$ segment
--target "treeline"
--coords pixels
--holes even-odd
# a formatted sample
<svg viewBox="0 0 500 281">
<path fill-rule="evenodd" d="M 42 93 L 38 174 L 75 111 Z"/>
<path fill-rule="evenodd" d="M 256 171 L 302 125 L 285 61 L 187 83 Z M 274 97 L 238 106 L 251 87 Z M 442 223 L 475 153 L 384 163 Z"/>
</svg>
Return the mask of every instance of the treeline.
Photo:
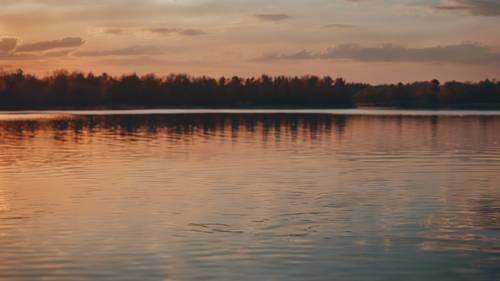
<svg viewBox="0 0 500 281">
<path fill-rule="evenodd" d="M 50 76 L 41 78 L 19 71 L 0 74 L 0 108 L 5 109 L 89 108 L 120 108 L 175 107 L 323 107 L 327 108 L 352 107 L 359 105 L 414 107 L 462 107 L 481 106 L 500 107 L 500 82 L 487 80 L 477 83 L 448 82 L 442 85 L 436 80 L 409 84 L 383 85 L 374 86 L 358 83 L 348 83 L 341 78 L 321 77 L 314 76 L 292 77 L 279 76 L 275 77 L 264 75 L 258 78 L 224 77 L 217 79 L 206 77 L 193 77 L 182 74 L 159 77 L 152 74 L 141 76 L 135 74 L 113 77 L 106 74 L 97 75 L 74 72 L 59 71 Z"/>
<path fill-rule="evenodd" d="M 414 108 L 479 108 L 500 109 L 500 81 L 485 80 L 477 83 L 466 83 L 453 81 L 442 84 L 437 80 L 423 82 L 416 82 L 409 84 L 397 83 L 399 84 L 368 86 L 355 94 L 354 99 L 357 104 L 380 106 L 390 106 Z"/>
</svg>

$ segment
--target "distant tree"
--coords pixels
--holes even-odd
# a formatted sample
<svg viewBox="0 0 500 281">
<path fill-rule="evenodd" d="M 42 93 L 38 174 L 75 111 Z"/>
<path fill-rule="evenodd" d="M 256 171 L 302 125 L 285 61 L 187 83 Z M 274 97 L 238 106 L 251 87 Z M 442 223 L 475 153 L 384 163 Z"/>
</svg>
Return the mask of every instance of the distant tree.
<svg viewBox="0 0 500 281">
<path fill-rule="evenodd" d="M 410 107 L 460 107 L 484 105 L 500 107 L 500 83 L 495 80 L 487 80 L 476 83 L 464 83 L 453 81 L 442 84 L 437 80 L 418 82 L 407 84 L 370 85 L 358 83 L 348 83 L 342 78 L 321 77 L 315 76 L 291 77 L 281 76 L 273 77 L 264 74 L 257 78 L 244 78 L 236 76 L 229 78 L 192 77 L 185 74 L 173 74 L 163 77 L 150 74 L 139 77 L 136 73 L 119 77 L 112 77 L 105 73 L 98 75 L 91 73 L 69 72 L 62 70 L 44 78 L 40 78 L 24 73 L 21 69 L 13 72 L 0 72 L 0 108 L 81 108 L 104 107 L 144 107 L 159 106 L 163 107 L 184 106 L 202 107 L 219 106 L 235 107 L 244 106 L 265 106 L 278 107 L 285 106 L 308 107 L 351 107 L 357 105 L 393 106 Z"/>
</svg>

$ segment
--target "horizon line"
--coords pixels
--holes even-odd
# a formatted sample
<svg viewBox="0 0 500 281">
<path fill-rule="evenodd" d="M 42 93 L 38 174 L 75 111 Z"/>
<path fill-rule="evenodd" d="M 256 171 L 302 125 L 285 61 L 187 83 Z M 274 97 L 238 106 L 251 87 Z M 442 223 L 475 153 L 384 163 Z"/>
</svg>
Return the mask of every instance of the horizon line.
<svg viewBox="0 0 500 281">
<path fill-rule="evenodd" d="M 377 83 L 348 80 L 341 76 L 312 74 L 296 75 L 274 74 L 268 74 L 264 72 L 259 75 L 250 75 L 246 76 L 234 75 L 220 75 L 216 76 L 210 75 L 203 75 L 191 74 L 183 72 L 171 72 L 167 74 L 163 74 L 152 72 L 147 72 L 143 74 L 135 71 L 119 74 L 110 74 L 105 71 L 99 72 L 79 70 L 55 69 L 51 71 L 48 71 L 43 74 L 26 71 L 21 68 L 17 68 L 18 69 L 4 70 L 0 69 L 0 76 L 18 73 L 20 73 L 25 76 L 32 76 L 38 79 L 45 79 L 60 75 L 65 75 L 69 76 L 74 75 L 82 75 L 87 77 L 90 75 L 97 77 L 107 76 L 113 79 L 119 79 L 125 77 L 136 76 L 141 79 L 150 76 L 162 80 L 170 76 L 184 76 L 196 79 L 202 78 L 219 80 L 224 78 L 229 80 L 235 78 L 243 79 L 243 81 L 251 79 L 258 79 L 266 76 L 272 79 L 280 78 L 291 79 L 316 77 L 320 79 L 329 78 L 334 80 L 341 79 L 345 82 L 351 84 L 360 84 L 373 86 L 396 85 L 400 84 L 407 85 L 418 83 L 436 81 L 440 83 L 452 83 L 475 84 L 485 82 L 500 83 L 500 78 L 495 78 L 487 77 L 477 80 L 443 80 L 436 78 L 421 80 L 390 82 Z"/>
</svg>

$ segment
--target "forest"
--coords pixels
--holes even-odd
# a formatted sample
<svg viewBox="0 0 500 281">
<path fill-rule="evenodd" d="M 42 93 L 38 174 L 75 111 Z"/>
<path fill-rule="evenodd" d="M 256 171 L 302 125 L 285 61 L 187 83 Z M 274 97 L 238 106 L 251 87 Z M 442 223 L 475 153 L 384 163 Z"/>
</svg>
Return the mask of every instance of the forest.
<svg viewBox="0 0 500 281">
<path fill-rule="evenodd" d="M 173 74 L 162 77 L 151 74 L 141 76 L 133 74 L 116 77 L 104 73 L 99 75 L 78 72 L 58 71 L 44 78 L 18 71 L 0 73 L 0 109 L 7 110 L 46 109 L 142 108 L 204 107 L 213 108 L 350 108 L 364 106 L 415 108 L 453 108 L 500 109 L 500 82 L 495 80 L 485 80 L 477 83 L 453 81 L 442 83 L 437 80 L 408 83 L 373 85 L 362 83 L 348 83 L 343 78 L 319 77 L 314 75 L 298 77 L 277 76 L 273 77 L 266 75 L 252 78 L 232 77 L 222 77 L 217 79 L 203 76 L 195 77 L 184 74 Z"/>
</svg>

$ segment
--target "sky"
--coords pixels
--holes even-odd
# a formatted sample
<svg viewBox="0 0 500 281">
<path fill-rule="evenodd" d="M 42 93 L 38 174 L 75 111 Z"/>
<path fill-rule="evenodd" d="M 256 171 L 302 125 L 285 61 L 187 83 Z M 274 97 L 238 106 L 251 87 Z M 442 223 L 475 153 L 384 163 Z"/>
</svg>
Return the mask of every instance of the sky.
<svg viewBox="0 0 500 281">
<path fill-rule="evenodd" d="M 380 83 L 408 82 L 434 79 L 445 80 L 474 81 L 500 78 L 500 0 L 251 0 L 0 0 L 0 72 L 21 68 L 26 72 L 43 75 L 62 69 L 117 75 L 134 73 L 166 75 L 172 73 L 185 73 L 193 75 L 224 76 L 295 75 L 329 75 L 357 82 Z"/>
</svg>

